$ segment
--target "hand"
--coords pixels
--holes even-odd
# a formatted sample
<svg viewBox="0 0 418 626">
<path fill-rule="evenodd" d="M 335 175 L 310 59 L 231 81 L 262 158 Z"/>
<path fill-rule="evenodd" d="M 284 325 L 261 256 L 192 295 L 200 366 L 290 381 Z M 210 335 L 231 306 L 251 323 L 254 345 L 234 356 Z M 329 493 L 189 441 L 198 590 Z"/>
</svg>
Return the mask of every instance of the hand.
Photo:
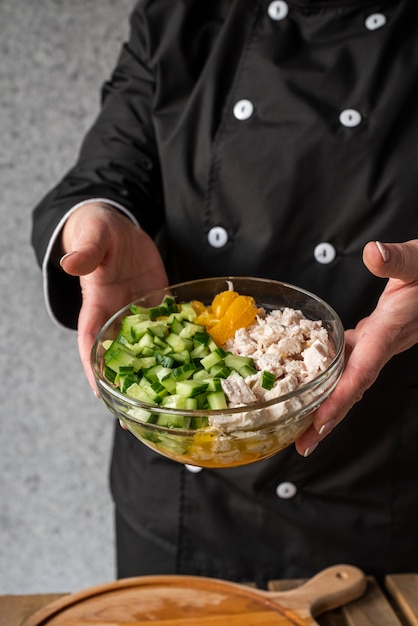
<svg viewBox="0 0 418 626">
<path fill-rule="evenodd" d="M 382 244 L 370 241 L 365 247 L 363 253 L 363 260 L 368 269 L 376 276 L 389 279 L 374 311 L 367 317 L 361 320 L 354 329 L 346 331 L 347 360 L 344 372 L 335 390 L 331 395 L 315 413 L 312 427 L 296 441 L 296 449 L 301 455 L 308 456 L 334 427 L 342 421 L 352 406 L 360 400 L 367 389 L 374 383 L 385 364 L 395 355 L 411 347 L 418 342 L 418 239 L 400 244 Z"/>
<path fill-rule="evenodd" d="M 90 365 L 90 351 L 96 335 L 108 318 L 121 308 L 145 292 L 166 286 L 168 281 L 161 257 L 152 239 L 120 212 L 106 204 L 89 203 L 74 211 L 67 220 L 62 233 L 62 247 L 65 254 L 61 259 L 60 264 L 64 271 L 72 275 L 79 276 L 82 293 L 82 305 L 78 322 L 78 339 L 79 351 L 85 372 L 92 388 L 96 388 Z"/>
</svg>

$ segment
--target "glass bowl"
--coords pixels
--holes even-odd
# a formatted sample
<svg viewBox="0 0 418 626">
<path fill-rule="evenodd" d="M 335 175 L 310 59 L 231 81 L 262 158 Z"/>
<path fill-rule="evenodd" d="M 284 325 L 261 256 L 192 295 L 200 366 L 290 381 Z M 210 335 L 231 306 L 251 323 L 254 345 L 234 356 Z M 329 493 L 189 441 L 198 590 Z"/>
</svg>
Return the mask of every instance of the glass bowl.
<svg viewBox="0 0 418 626">
<path fill-rule="evenodd" d="M 248 464 L 270 457 L 291 444 L 312 424 L 313 413 L 334 389 L 342 373 L 344 365 L 344 331 L 342 323 L 335 311 L 325 302 L 315 295 L 297 287 L 274 280 L 233 276 L 210 278 L 186 282 L 151 292 L 120 310 L 103 326 L 94 343 L 91 354 L 91 363 L 99 395 L 108 409 L 144 444 L 155 451 L 178 462 L 203 467 L 230 467 Z M 325 370 L 293 391 L 269 400 L 225 409 L 179 409 L 147 403 L 125 394 L 105 376 L 105 348 L 102 342 L 115 339 L 120 331 L 122 320 L 133 312 L 132 305 L 139 307 L 157 307 L 166 296 L 172 296 L 177 303 L 199 300 L 208 306 L 216 294 L 228 289 L 232 285 L 235 292 L 253 297 L 257 306 L 269 312 L 276 309 L 290 308 L 302 311 L 305 317 L 311 320 L 320 320 L 328 335 L 333 355 Z M 154 423 L 162 414 L 180 418 L 169 423 L 180 424 L 193 422 L 194 428 L 169 427 Z M 206 423 L 216 421 L 217 426 L 199 427 L 199 423 Z M 270 416 L 263 421 L 263 415 Z"/>
</svg>

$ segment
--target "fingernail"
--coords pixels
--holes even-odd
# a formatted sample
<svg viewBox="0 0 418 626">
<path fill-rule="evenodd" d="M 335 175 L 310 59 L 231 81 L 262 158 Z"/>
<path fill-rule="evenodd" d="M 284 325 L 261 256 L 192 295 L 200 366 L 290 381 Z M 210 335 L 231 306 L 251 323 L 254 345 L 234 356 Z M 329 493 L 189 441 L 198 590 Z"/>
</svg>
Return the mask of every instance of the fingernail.
<svg viewBox="0 0 418 626">
<path fill-rule="evenodd" d="M 379 241 L 376 241 L 375 243 L 381 255 L 383 261 L 386 262 L 389 260 L 389 253 L 387 247 Z"/>
<path fill-rule="evenodd" d="M 315 442 L 317 443 L 313 444 L 305 449 L 303 457 L 304 456 L 305 458 L 312 454 L 319 444 L 319 442 Z"/>
<path fill-rule="evenodd" d="M 70 256 L 71 256 L 77 252 L 78 251 L 72 251 L 65 254 L 60 258 L 59 262 L 62 267 L 62 261 Z"/>
<path fill-rule="evenodd" d="M 318 432 L 318 434 L 322 436 L 326 436 L 333 428 L 335 424 L 335 419 L 332 419 L 327 422 L 323 424 L 320 428 Z"/>
</svg>

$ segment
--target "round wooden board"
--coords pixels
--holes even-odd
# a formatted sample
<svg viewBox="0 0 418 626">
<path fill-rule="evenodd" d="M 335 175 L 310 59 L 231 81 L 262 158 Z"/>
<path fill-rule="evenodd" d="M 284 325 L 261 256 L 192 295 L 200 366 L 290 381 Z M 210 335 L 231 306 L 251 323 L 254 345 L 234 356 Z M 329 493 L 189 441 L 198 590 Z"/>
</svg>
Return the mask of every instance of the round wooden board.
<svg viewBox="0 0 418 626">
<path fill-rule="evenodd" d="M 339 573 L 330 568 L 319 574 L 298 589 L 281 593 L 258 590 L 247 586 L 210 578 L 190 576 L 150 576 L 124 579 L 87 589 L 64 597 L 40 609 L 25 621 L 21 626 L 67 626 L 75 624 L 88 626 L 140 626 L 151 623 L 155 626 L 261 626 L 304 626 L 316 624 L 311 615 L 311 608 L 322 602 L 321 610 L 340 605 L 357 597 L 364 591 L 363 574 L 359 571 L 348 570 L 345 581 L 340 570 L 351 566 L 340 566 Z"/>
<path fill-rule="evenodd" d="M 133 624 L 137 626 L 150 622 L 157 626 L 197 626 L 239 626 L 273 626 L 306 625 L 295 615 L 286 615 L 285 610 L 275 603 L 251 588 L 232 585 L 226 582 L 203 578 L 182 576 L 154 576 L 129 579 L 124 579 L 67 596 L 43 608 L 25 622 L 23 626 L 62 626 L 72 624 L 106 625 Z"/>
</svg>

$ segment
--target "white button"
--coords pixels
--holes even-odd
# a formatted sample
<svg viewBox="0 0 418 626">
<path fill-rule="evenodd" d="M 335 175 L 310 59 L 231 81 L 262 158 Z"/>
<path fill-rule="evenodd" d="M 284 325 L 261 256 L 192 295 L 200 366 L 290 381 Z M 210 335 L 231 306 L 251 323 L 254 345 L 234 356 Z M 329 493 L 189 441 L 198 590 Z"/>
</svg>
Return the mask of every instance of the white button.
<svg viewBox="0 0 418 626">
<path fill-rule="evenodd" d="M 236 119 L 243 121 L 249 119 L 252 115 L 254 111 L 254 106 L 251 101 L 246 99 L 242 99 L 237 102 L 234 106 L 233 113 Z"/>
<path fill-rule="evenodd" d="M 281 0 L 275 0 L 269 4 L 268 9 L 268 14 L 271 19 L 276 20 L 281 20 L 285 18 L 288 14 L 289 10 L 288 5 L 285 1 Z"/>
<path fill-rule="evenodd" d="M 297 493 L 297 488 L 295 484 L 291 482 L 283 482 L 278 485 L 276 489 L 276 493 L 279 498 L 285 499 L 289 499 L 294 497 Z"/>
<path fill-rule="evenodd" d="M 333 245 L 326 242 L 322 242 L 315 247 L 314 252 L 314 256 L 316 261 L 322 264 L 326 264 L 331 263 L 335 259 L 336 255 L 336 251 Z"/>
<path fill-rule="evenodd" d="M 362 119 L 361 114 L 357 110 L 353 109 L 346 109 L 340 113 L 339 120 L 342 125 L 348 127 L 356 127 L 361 123 Z"/>
<path fill-rule="evenodd" d="M 204 469 L 202 468 L 203 467 L 186 464 L 185 463 L 185 468 L 192 473 L 198 473 L 202 471 Z"/>
<path fill-rule="evenodd" d="M 368 30 L 375 30 L 382 27 L 386 24 L 387 20 L 386 16 L 384 14 L 378 13 L 374 13 L 369 16 L 366 20 L 365 25 Z"/>
<path fill-rule="evenodd" d="M 220 248 L 226 245 L 228 241 L 228 233 L 223 227 L 217 226 L 211 229 L 208 234 L 208 241 L 211 246 L 216 248 Z"/>
</svg>

